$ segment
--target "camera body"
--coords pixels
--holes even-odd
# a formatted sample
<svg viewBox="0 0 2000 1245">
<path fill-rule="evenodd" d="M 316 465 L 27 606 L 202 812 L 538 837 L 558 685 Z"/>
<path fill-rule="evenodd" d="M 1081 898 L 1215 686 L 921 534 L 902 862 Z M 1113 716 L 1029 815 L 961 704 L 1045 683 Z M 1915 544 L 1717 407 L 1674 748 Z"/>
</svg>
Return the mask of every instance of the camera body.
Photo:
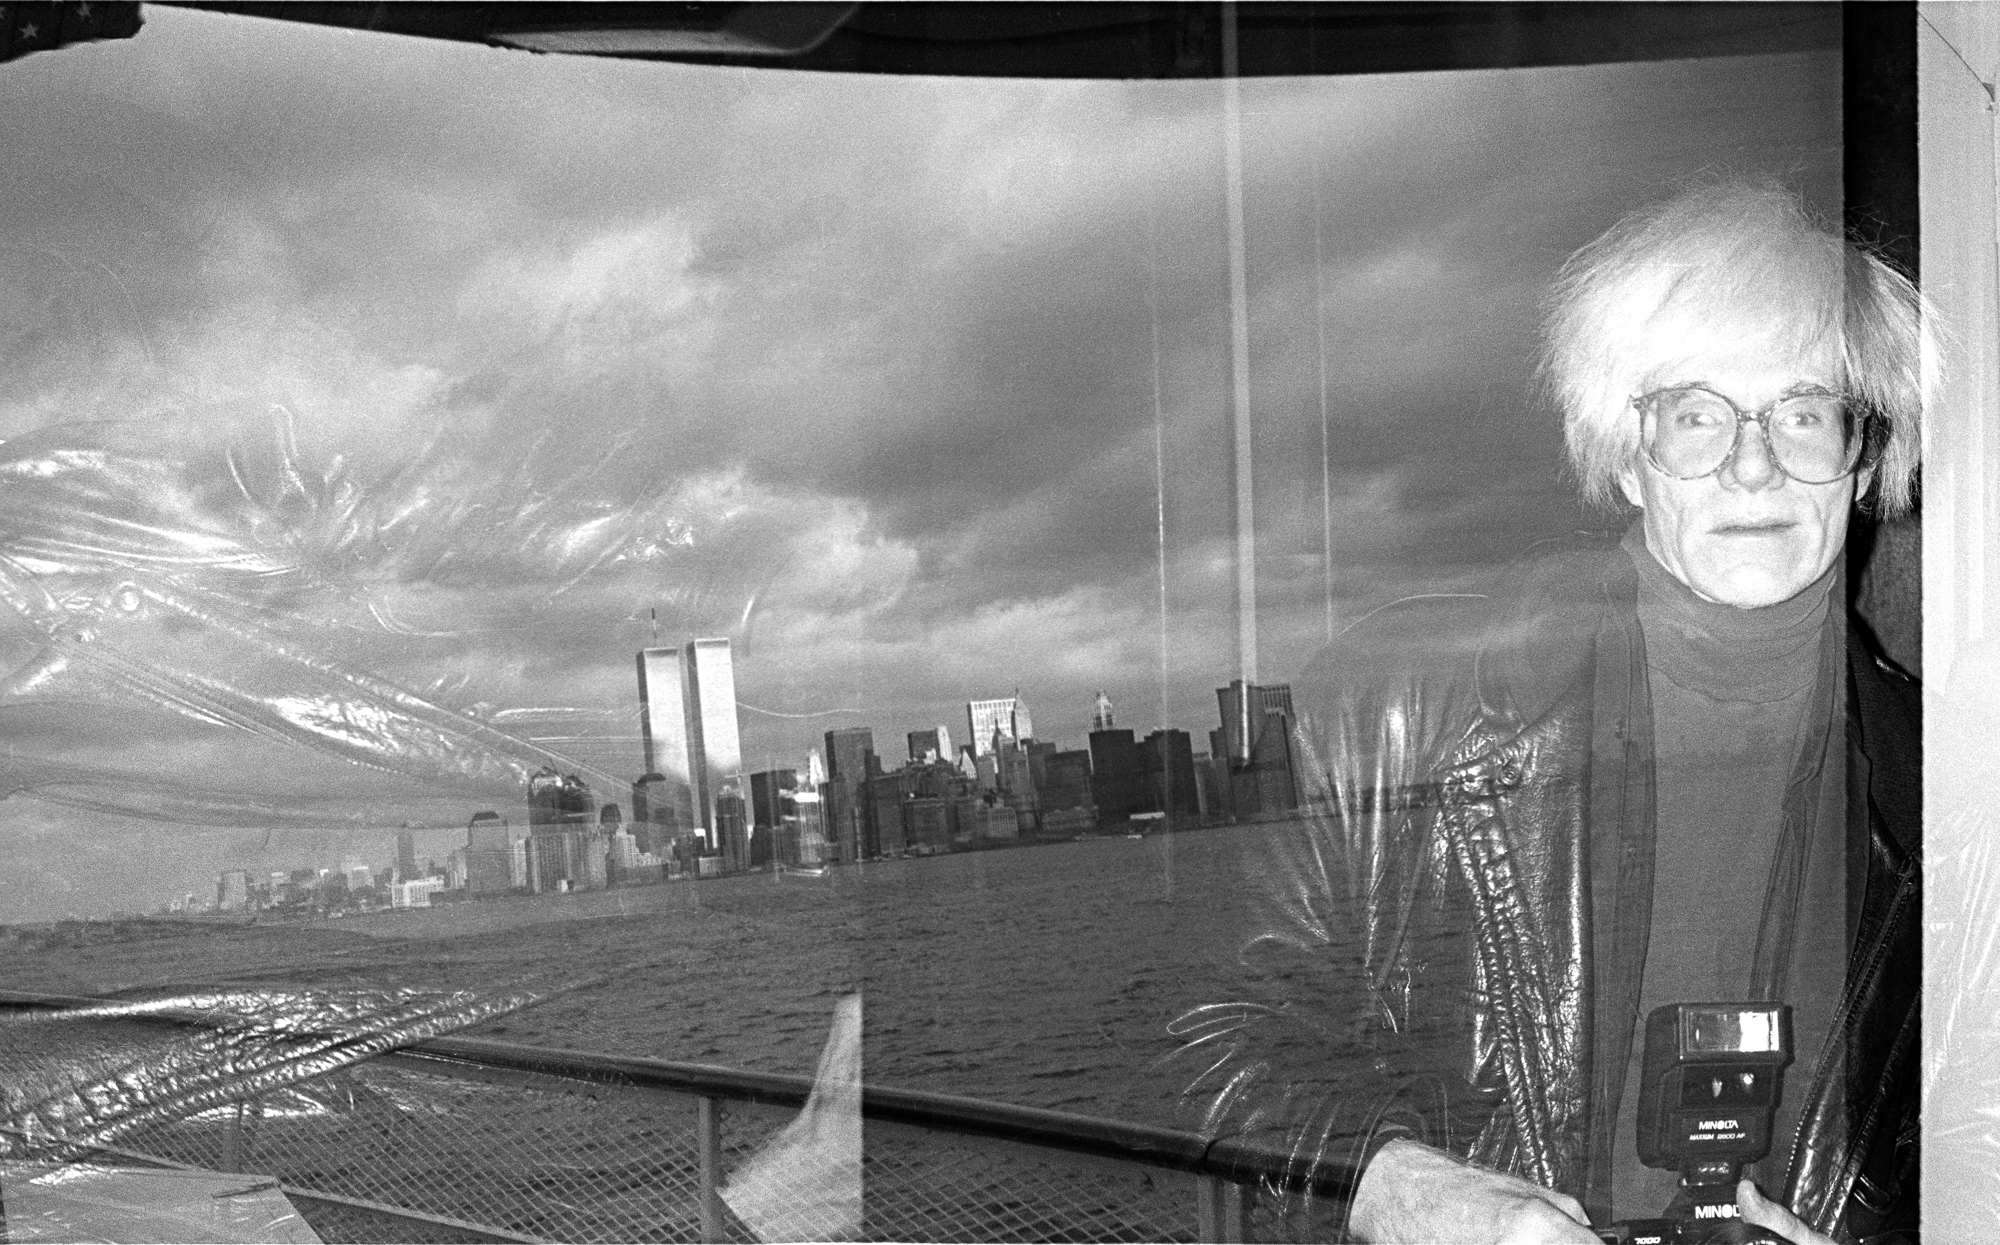
<svg viewBox="0 0 2000 1245">
<path fill-rule="evenodd" d="M 1656 1008 L 1647 1016 L 1638 1111 L 1637 1148 L 1642 1164 L 1680 1172 L 1681 1190 L 1659 1218 L 1622 1220 L 1599 1234 L 1610 1245 L 1728 1245 L 1781 1239 L 1739 1221 L 1734 1193 L 1743 1168 L 1768 1153 L 1784 1067 L 1792 1061 L 1791 1008 L 1773 1003 L 1675 1003 Z"/>
</svg>

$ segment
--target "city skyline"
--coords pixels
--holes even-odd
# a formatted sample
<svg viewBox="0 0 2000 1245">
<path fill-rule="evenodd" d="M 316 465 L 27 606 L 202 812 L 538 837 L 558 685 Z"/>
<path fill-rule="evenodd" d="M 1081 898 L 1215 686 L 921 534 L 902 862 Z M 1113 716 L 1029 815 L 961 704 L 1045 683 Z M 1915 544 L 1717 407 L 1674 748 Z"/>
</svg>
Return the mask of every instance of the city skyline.
<svg viewBox="0 0 2000 1245">
<path fill-rule="evenodd" d="M 1293 711 L 1289 685 L 1258 686 L 1246 697 L 1238 681 L 1216 690 L 1221 724 L 1206 733 L 1210 752 L 1193 751 L 1188 730 L 1164 725 L 1150 734 L 1141 748 L 1132 730 L 1115 727 L 1111 701 L 1100 688 L 1093 699 L 1086 749 L 1065 751 L 1059 738 L 1039 738 L 1027 733 L 997 741 L 1010 751 L 1035 747 L 1050 766 L 1067 757 L 1083 758 L 1079 773 L 1098 816 L 1088 822 L 1061 822 L 1052 839 L 1067 837 L 1072 830 L 1122 829 L 1118 823 L 1136 811 L 1157 806 L 1164 813 L 1202 811 L 1201 827 L 1261 812 L 1259 780 L 1248 770 L 1237 796 L 1213 794 L 1203 768 L 1222 756 L 1226 763 L 1251 761 L 1254 747 L 1227 742 L 1248 724 L 1250 712 L 1280 714 L 1279 726 L 1288 730 Z M 369 871 L 406 878 L 434 873 L 451 880 L 438 885 L 487 893 L 553 890 L 559 876 L 567 887 L 570 867 L 537 866 L 534 838 L 567 822 L 594 823 L 592 793 L 574 776 L 546 769 L 530 777 L 523 795 L 523 817 L 518 823 L 491 809 L 473 813 L 442 867 L 434 854 L 425 856 L 426 870 L 417 869 L 417 835 L 457 829 L 405 823 L 392 839 L 393 864 L 376 869 L 356 853 L 344 853 L 340 870 L 318 867 L 319 874 L 361 872 L 365 880 L 348 882 L 352 891 L 366 886 Z M 939 765 L 960 766 L 967 781 L 982 787 L 1026 782 L 1026 759 L 1017 760 L 1014 774 L 989 750 L 984 769 L 970 742 L 951 752 L 917 744 L 948 742 L 947 727 L 907 733 L 908 758 L 892 766 L 874 747 L 874 727 L 858 726 L 833 730 L 796 765 L 729 774 L 730 787 L 746 792 L 752 837 L 731 869 L 773 860 L 768 839 L 755 839 L 776 829 L 777 784 L 784 784 L 784 799 L 819 804 L 833 775 L 890 777 Z M 695 713 L 679 695 L 698 644 L 718 645 L 727 656 L 727 641 L 690 641 L 675 647 L 652 646 L 637 653 L 639 713 L 643 723 L 651 709 L 672 706 L 671 721 L 688 722 Z M 603 819 L 621 832 L 648 822 L 649 804 L 662 791 L 644 780 L 667 777 L 655 771 L 664 749 L 651 731 L 642 732 L 641 776 L 633 783 L 634 804 L 621 810 L 615 803 L 601 805 Z M 968 716 L 1004 714 L 1011 725 L 1033 729 L 1018 696 L 966 703 Z M 1287 745 L 1282 747 L 1282 812 L 1304 797 Z M 223 896 L 231 878 L 249 878 L 257 871 L 231 867 L 218 874 L 216 910 L 247 907 L 239 884 L 234 904 Z M 670 834 L 690 830 L 691 793 L 684 791 L 661 822 Z M 702 851 L 720 854 L 726 849 L 712 834 L 702 834 Z M 711 692 L 709 722 L 718 722 L 724 697 Z M 1053 842 L 1041 826 L 1019 837 Z M 684 736 L 674 744 L 695 756 L 699 749 Z M 196 910 L 176 898 L 170 902 L 171 911 Z M 1049 789 L 1037 777 L 1032 785 L 1041 800 Z M 278 887 L 285 871 L 274 871 L 271 886 Z M 1055 775 L 1049 782 L 1057 788 L 1070 779 Z M 1142 788 L 1155 780 L 1162 786 L 1149 794 Z M 575 816 L 556 811 L 575 803 Z M 832 797 L 837 807 L 842 797 L 836 784 Z M 851 862 L 856 844 L 845 845 Z"/>
</svg>

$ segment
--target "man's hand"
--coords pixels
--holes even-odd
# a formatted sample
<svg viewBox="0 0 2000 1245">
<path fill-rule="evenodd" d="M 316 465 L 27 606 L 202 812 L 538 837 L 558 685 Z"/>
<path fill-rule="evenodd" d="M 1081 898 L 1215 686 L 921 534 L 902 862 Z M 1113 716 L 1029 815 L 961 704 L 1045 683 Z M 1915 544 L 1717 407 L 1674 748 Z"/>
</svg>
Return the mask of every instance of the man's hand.
<svg viewBox="0 0 2000 1245">
<path fill-rule="evenodd" d="M 1508 1175 L 1465 1163 L 1448 1154 L 1410 1141 L 1396 1140 L 1379 1150 L 1363 1172 L 1351 1209 L 1350 1228 L 1362 1241 L 1411 1245 L 1600 1245 L 1580 1205 L 1571 1197 Z"/>
<path fill-rule="evenodd" d="M 1747 1223 L 1776 1233 L 1795 1245 L 1838 1245 L 1832 1239 L 1807 1227 L 1783 1206 L 1764 1197 L 1752 1181 L 1745 1177 L 1737 1186 L 1737 1206 L 1740 1217 Z"/>
</svg>

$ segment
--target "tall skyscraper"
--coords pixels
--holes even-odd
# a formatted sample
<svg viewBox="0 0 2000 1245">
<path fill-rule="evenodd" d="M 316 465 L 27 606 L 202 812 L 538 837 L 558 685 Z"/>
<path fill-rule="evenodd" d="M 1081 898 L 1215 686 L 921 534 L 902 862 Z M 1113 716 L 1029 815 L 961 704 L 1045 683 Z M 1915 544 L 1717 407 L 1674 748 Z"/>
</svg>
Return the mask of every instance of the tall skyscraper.
<svg viewBox="0 0 2000 1245">
<path fill-rule="evenodd" d="M 992 751 L 995 734 L 1017 743 L 1033 736 L 1033 728 L 1027 707 L 1018 694 L 1012 697 L 967 702 L 968 721 L 975 757 L 986 755 Z"/>
<path fill-rule="evenodd" d="M 873 750 L 872 729 L 853 726 L 826 732 L 825 744 L 828 778 L 823 788 L 822 813 L 827 841 L 836 845 L 840 858 L 851 862 L 875 854 L 872 810 L 866 797 L 869 776 L 880 768 Z"/>
<path fill-rule="evenodd" d="M 799 783 L 796 769 L 780 768 L 751 774 L 750 843 L 748 864 L 753 868 L 774 863 L 796 863 L 797 857 Z"/>
<path fill-rule="evenodd" d="M 1148 799 L 1152 810 L 1167 812 L 1174 825 L 1183 825 L 1200 813 L 1200 797 L 1190 737 L 1186 731 L 1168 728 L 1153 732 L 1140 743 L 1140 752 L 1146 774 Z"/>
<path fill-rule="evenodd" d="M 1148 808 L 1144 767 L 1132 730 L 1108 729 L 1092 732 L 1089 737 L 1092 798 L 1101 822 L 1106 824 L 1120 821 Z"/>
<path fill-rule="evenodd" d="M 811 749 L 808 753 L 802 784 L 795 795 L 795 805 L 799 819 L 799 864 L 815 866 L 829 862 L 826 806 L 827 774 L 820 749 Z"/>
<path fill-rule="evenodd" d="M 1033 781 L 1033 764 L 1027 745 L 1001 740 L 995 754 L 997 788 L 1004 802 L 1016 811 L 1021 827 L 1032 832 L 1040 828 L 1038 792 Z"/>
<path fill-rule="evenodd" d="M 482 811 L 474 815 L 468 823 L 464 855 L 467 873 L 467 889 L 476 894 L 501 893 L 520 883 L 513 876 L 512 854 L 515 840 L 520 837 L 512 832 L 507 822 L 494 812 Z"/>
<path fill-rule="evenodd" d="M 701 762 L 696 790 L 702 809 L 714 810 L 726 784 L 734 784 L 740 797 L 742 784 L 742 761 L 730 641 L 725 638 L 692 640 L 685 649 L 687 682 L 694 693 L 689 699 L 698 730 L 694 732 Z M 713 830 L 716 823 L 711 810 L 703 823 Z M 720 845 L 720 838 L 711 838 L 712 845 Z"/>
<path fill-rule="evenodd" d="M 827 845 L 822 800 L 818 790 L 801 788 L 795 795 L 795 805 L 798 824 L 797 849 L 797 863 L 806 866 L 817 866 L 827 863 Z"/>
<path fill-rule="evenodd" d="M 756 829 L 776 828 L 788 817 L 793 815 L 794 796 L 798 788 L 798 777 L 796 769 L 779 768 L 755 773 L 750 776 L 751 800 L 751 823 Z"/>
<path fill-rule="evenodd" d="M 716 800 L 716 837 L 725 872 L 738 872 L 746 868 L 749 862 L 750 831 L 748 802 L 743 798 L 736 783 L 732 781 L 720 786 Z"/>
<path fill-rule="evenodd" d="M 689 824 L 700 827 L 712 851 L 721 847 L 715 809 L 725 786 L 741 784 L 741 752 L 730 642 L 725 638 L 693 639 L 680 649 L 648 648 L 637 655 L 645 772 L 661 774 L 677 814 L 685 798 Z"/>
<path fill-rule="evenodd" d="M 829 769 L 829 778 L 858 783 L 868 776 L 870 769 L 867 758 L 874 753 L 872 729 L 864 727 L 851 727 L 825 732 L 826 759 Z"/>
<path fill-rule="evenodd" d="M 1101 688 L 1096 697 L 1091 728 L 1093 732 L 1115 729 L 1115 723 L 1112 702 Z"/>
<path fill-rule="evenodd" d="M 648 820 L 655 820 L 659 809 L 668 809 L 669 819 L 686 828 L 695 825 L 694 766 L 691 754 L 691 733 L 682 651 L 677 648 L 646 648 L 637 657 L 644 782 L 654 773 L 661 777 L 647 792 Z"/>
<path fill-rule="evenodd" d="M 415 838 L 414 829 L 406 827 L 397 834 L 397 870 L 400 881 L 411 881 L 418 877 L 415 853 Z"/>
<path fill-rule="evenodd" d="M 900 855 L 908 847 L 902 811 L 903 800 L 914 792 L 915 770 L 904 769 L 872 776 L 865 785 L 864 805 L 868 815 L 862 826 L 863 833 L 873 837 L 861 845 L 865 856 Z"/>
<path fill-rule="evenodd" d="M 1234 815 L 1240 818 L 1257 814 L 1287 812 L 1297 807 L 1298 799 L 1290 736 L 1294 715 L 1289 685 L 1249 686 L 1239 680 L 1217 690 L 1222 729 L 1211 733 L 1211 748 L 1219 762 L 1226 762 L 1231 779 L 1230 794 Z"/>
<path fill-rule="evenodd" d="M 1248 761 L 1258 739 L 1265 730 L 1267 716 L 1281 713 L 1288 723 L 1295 718 L 1289 684 L 1247 685 L 1241 680 L 1234 680 L 1226 687 L 1216 689 L 1222 723 L 1222 742 L 1225 753 L 1231 761 L 1240 764 Z"/>
</svg>

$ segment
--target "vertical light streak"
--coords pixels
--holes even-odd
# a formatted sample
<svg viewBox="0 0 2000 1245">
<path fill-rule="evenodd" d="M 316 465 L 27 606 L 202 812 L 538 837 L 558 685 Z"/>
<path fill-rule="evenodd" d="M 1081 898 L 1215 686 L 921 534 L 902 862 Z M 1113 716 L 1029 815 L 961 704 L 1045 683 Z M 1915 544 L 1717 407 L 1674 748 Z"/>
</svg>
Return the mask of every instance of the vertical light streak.
<svg viewBox="0 0 2000 1245">
<path fill-rule="evenodd" d="M 1335 635 L 1333 580 L 1331 486 L 1331 457 L 1328 395 L 1322 213 L 1323 209 L 1322 173 L 1319 148 L 1316 141 L 1312 149 L 1311 171 L 1313 195 L 1314 278 L 1316 308 L 1316 346 L 1318 365 L 1318 402 L 1321 434 L 1323 531 L 1322 562 L 1325 605 L 1325 640 L 1331 645 Z"/>
<path fill-rule="evenodd" d="M 1157 590 L 1158 598 L 1158 654 L 1159 676 L 1156 715 L 1158 729 L 1168 727 L 1167 691 L 1168 677 L 1167 567 L 1164 491 L 1164 428 L 1161 362 L 1156 199 L 1150 187 L 1147 198 L 1147 241 L 1148 299 L 1151 335 L 1151 367 L 1155 465 Z"/>
<path fill-rule="evenodd" d="M 1247 686 L 1258 678 L 1256 563 L 1253 469 L 1248 362 L 1247 285 L 1244 232 L 1243 175 L 1237 9 L 1233 1 L 1222 4 L 1222 38 L 1226 200 L 1229 260 L 1229 286 L 1231 329 L 1230 368 L 1233 429 L 1238 661 L 1239 676 Z"/>
<path fill-rule="evenodd" d="M 1164 428 L 1161 366 L 1156 199 L 1150 186 L 1147 199 L 1147 238 L 1148 300 L 1150 317 L 1155 466 L 1159 641 L 1158 648 L 1159 678 L 1155 729 L 1162 731 L 1168 729 L 1167 686 L 1168 646 L 1167 601 L 1167 565 L 1164 492 Z M 1172 838 L 1163 844 L 1163 880 L 1166 898 L 1171 899 L 1174 891 Z M 1171 808 L 1171 768 L 1161 806 L 1168 810 L 1167 829 L 1173 830 Z"/>
<path fill-rule="evenodd" d="M 1989 524 L 1996 523 L 1993 478 L 1997 464 L 1988 448 L 1988 427 L 1995 412 L 1989 409 L 1967 423 L 1969 442 L 1966 461 L 1975 465 L 1969 476 L 1972 523 L 1965 524 L 1968 548 L 1964 565 L 1974 570 L 1966 579 L 1966 642 L 1977 645 L 1986 639 L 1986 590 L 1989 579 L 2000 576 L 1991 559 Z M 1987 281 L 2000 283 L 2000 115 L 1996 115 L 1993 87 L 1980 80 L 1988 98 L 1986 106 L 1990 139 L 1988 145 L 1990 192 L 1986 218 L 1993 223 L 1991 244 L 1993 266 Z M 1991 351 L 1982 352 L 1981 397 L 1996 392 L 1995 363 Z M 1995 302 L 1990 286 L 1981 301 L 1983 320 L 1990 316 Z M 1990 334 L 1996 328 L 1990 318 L 1983 328 Z"/>
</svg>

